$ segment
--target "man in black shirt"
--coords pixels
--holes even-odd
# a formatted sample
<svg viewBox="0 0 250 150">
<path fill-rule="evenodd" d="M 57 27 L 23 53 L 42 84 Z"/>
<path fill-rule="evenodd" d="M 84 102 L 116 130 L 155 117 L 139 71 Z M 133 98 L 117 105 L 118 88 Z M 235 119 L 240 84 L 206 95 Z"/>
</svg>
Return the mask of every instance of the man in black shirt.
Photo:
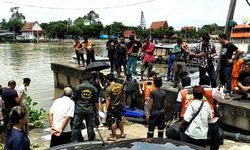
<svg viewBox="0 0 250 150">
<path fill-rule="evenodd" d="M 8 88 L 3 89 L 2 98 L 4 102 L 5 106 L 5 114 L 4 112 L 5 124 L 7 125 L 9 121 L 9 114 L 12 108 L 14 107 L 22 104 L 22 99 L 20 98 L 24 95 L 22 94 L 21 93 L 19 97 L 18 94 L 16 90 L 15 91 L 16 82 L 14 80 L 10 80 L 8 83 Z"/>
<path fill-rule="evenodd" d="M 158 78 L 155 78 L 154 82 L 156 90 L 151 91 L 150 96 L 148 113 L 146 113 L 150 115 L 146 116 L 146 117 L 149 123 L 147 135 L 148 140 L 150 141 L 153 136 L 155 127 L 158 126 L 158 138 L 163 138 L 163 131 L 165 127 L 165 115 L 166 111 L 165 110 L 167 102 L 167 96 L 165 91 L 159 88 L 162 86 L 162 80 L 159 76 Z"/>
<path fill-rule="evenodd" d="M 112 34 L 111 36 L 110 34 L 109 39 L 106 44 L 106 48 L 108 51 L 108 56 L 110 63 L 111 69 L 111 73 L 113 73 L 115 65 L 115 58 L 116 48 L 118 41 L 112 38 Z"/>
<path fill-rule="evenodd" d="M 234 58 L 238 58 L 239 56 L 242 52 L 232 43 L 227 40 L 227 38 L 226 34 L 220 34 L 219 37 L 219 41 L 222 45 L 221 54 L 221 61 L 220 66 L 221 64 L 220 71 L 220 79 L 221 85 L 227 85 L 227 90 L 225 99 L 226 98 L 230 98 L 231 90 L 231 78 L 233 63 L 233 58 L 232 58 L 234 51 L 235 53 L 235 54 Z"/>
<path fill-rule="evenodd" d="M 117 46 L 116 53 L 116 66 L 118 77 L 120 77 L 121 71 L 121 66 L 123 66 L 124 71 L 124 75 L 126 75 L 126 71 L 127 67 L 126 68 L 127 62 L 127 42 L 126 44 L 125 39 L 123 35 L 120 39 L 120 41 Z"/>
<path fill-rule="evenodd" d="M 242 95 L 242 99 L 244 99 L 248 97 L 248 94 L 246 93 L 250 93 L 250 61 L 248 61 L 244 63 L 243 67 L 243 71 L 240 72 L 238 79 L 238 83 L 239 91 L 238 89 L 237 93 Z"/>
</svg>

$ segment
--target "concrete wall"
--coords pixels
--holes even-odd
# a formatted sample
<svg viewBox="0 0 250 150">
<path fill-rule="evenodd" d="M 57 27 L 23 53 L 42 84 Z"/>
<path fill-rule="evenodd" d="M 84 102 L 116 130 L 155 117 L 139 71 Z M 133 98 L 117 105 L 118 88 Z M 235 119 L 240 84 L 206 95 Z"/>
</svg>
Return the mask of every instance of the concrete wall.
<svg viewBox="0 0 250 150">
<path fill-rule="evenodd" d="M 243 103 L 238 101 L 230 100 L 226 100 L 221 102 L 220 101 L 221 110 L 223 115 L 221 120 L 224 124 L 228 125 L 245 130 L 250 131 L 250 103 Z M 81 69 L 65 65 L 52 63 L 51 66 L 52 71 L 53 69 L 54 75 L 54 83 L 55 88 L 64 88 L 65 83 L 66 84 L 71 84 L 74 89 L 79 83 L 80 85 L 83 74 L 83 70 Z M 173 88 L 165 82 L 164 81 L 162 88 L 167 91 L 167 96 L 168 104 L 166 109 L 168 110 L 168 114 L 166 114 L 166 116 L 167 120 L 168 120 L 172 119 L 172 115 L 173 116 L 176 103 L 177 93 L 177 89 Z M 136 95 L 137 101 L 138 106 L 139 104 L 139 108 L 143 110 L 144 105 L 141 98 L 141 96 L 138 91 Z M 118 79 L 117 82 L 122 83 L 123 83 L 123 79 Z"/>
</svg>

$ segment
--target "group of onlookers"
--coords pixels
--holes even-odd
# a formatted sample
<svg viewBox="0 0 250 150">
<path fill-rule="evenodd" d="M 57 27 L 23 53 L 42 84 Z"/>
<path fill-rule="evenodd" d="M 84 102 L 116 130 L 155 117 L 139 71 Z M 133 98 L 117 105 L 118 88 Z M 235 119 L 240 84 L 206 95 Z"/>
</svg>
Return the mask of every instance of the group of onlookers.
<svg viewBox="0 0 250 150">
<path fill-rule="evenodd" d="M 195 58 L 198 60 L 199 70 L 199 75 L 200 79 L 203 75 L 209 74 L 208 75 L 211 81 L 211 87 L 215 88 L 217 86 L 216 82 L 215 61 L 215 56 L 218 55 L 216 52 L 215 46 L 210 40 L 209 34 L 204 34 L 202 37 L 202 41 L 195 47 L 193 51 L 191 51 L 187 44 L 188 43 L 183 42 L 181 38 L 177 39 L 177 45 L 174 46 L 173 50 L 171 50 L 167 59 L 168 67 L 168 81 L 173 80 L 176 87 L 180 81 L 180 77 L 187 75 L 187 62 Z M 244 69 L 249 60 L 249 56 L 247 57 L 245 53 L 244 53 L 237 47 L 232 43 L 227 40 L 227 36 L 224 34 L 219 34 L 219 42 L 222 46 L 221 51 L 221 60 L 219 64 L 218 63 L 219 69 L 219 75 L 220 85 L 224 86 L 226 87 L 225 96 L 226 99 L 229 99 L 232 93 L 240 93 L 248 91 L 247 88 L 243 88 L 239 82 L 246 81 L 243 79 L 242 81 L 238 80 L 239 75 L 241 71 L 244 71 Z M 242 98 L 248 97 L 244 93 Z"/>
<path fill-rule="evenodd" d="M 28 138 L 29 128 L 28 114 L 26 108 L 25 101 L 27 97 L 27 88 L 30 84 L 31 80 L 28 78 L 24 78 L 23 80 L 23 84 L 19 86 L 18 90 L 15 90 L 16 84 L 15 80 L 10 80 L 8 83 L 8 87 L 4 88 L 0 87 L 0 137 L 1 143 L 5 143 L 5 149 L 18 149 L 23 150 L 30 149 L 30 143 Z"/>
</svg>

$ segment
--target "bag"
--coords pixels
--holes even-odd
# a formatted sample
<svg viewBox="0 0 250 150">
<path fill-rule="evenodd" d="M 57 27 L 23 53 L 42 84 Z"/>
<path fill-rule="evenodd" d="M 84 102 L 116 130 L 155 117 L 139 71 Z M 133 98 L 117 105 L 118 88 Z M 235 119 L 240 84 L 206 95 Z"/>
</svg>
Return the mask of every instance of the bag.
<svg viewBox="0 0 250 150">
<path fill-rule="evenodd" d="M 219 86 L 217 87 L 212 89 L 212 97 L 216 100 L 220 102 L 220 101 L 224 101 L 225 99 L 225 95 L 223 91 L 224 91 L 224 87 Z"/>
<path fill-rule="evenodd" d="M 179 137 L 180 131 L 180 123 L 181 122 L 177 121 L 176 122 L 169 126 L 166 131 L 166 136 L 171 139 L 178 140 L 180 140 L 180 135 Z"/>
<path fill-rule="evenodd" d="M 132 52 L 135 44 L 133 43 L 132 47 L 128 50 L 128 54 L 129 56 Z"/>
</svg>

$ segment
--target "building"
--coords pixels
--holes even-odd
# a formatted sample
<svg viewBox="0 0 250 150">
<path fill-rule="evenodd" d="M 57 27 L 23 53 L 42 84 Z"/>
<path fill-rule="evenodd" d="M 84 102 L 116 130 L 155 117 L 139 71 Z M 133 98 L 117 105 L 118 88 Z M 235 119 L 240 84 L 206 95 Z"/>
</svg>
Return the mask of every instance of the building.
<svg viewBox="0 0 250 150">
<path fill-rule="evenodd" d="M 185 26 L 181 28 L 181 31 L 196 31 L 196 27 L 192 26 Z"/>
<path fill-rule="evenodd" d="M 129 38 L 130 35 L 135 35 L 135 31 L 131 30 L 125 30 L 123 34 L 125 38 Z"/>
<path fill-rule="evenodd" d="M 14 37 L 14 33 L 6 30 L 0 30 L 0 41 L 12 41 Z"/>
<path fill-rule="evenodd" d="M 151 26 L 150 27 L 151 30 L 164 29 L 168 28 L 168 24 L 167 21 L 155 21 L 157 22 L 152 22 Z"/>
<path fill-rule="evenodd" d="M 238 39 L 250 39 L 250 25 L 248 24 L 240 24 L 236 25 L 235 27 L 233 27 L 231 35 L 231 38 Z"/>
<path fill-rule="evenodd" d="M 37 21 L 35 22 L 25 22 L 23 27 L 22 28 L 20 32 L 21 32 L 21 36 L 20 34 L 17 38 L 19 40 L 40 40 L 44 39 L 43 35 L 44 31 L 38 23 Z"/>
</svg>

